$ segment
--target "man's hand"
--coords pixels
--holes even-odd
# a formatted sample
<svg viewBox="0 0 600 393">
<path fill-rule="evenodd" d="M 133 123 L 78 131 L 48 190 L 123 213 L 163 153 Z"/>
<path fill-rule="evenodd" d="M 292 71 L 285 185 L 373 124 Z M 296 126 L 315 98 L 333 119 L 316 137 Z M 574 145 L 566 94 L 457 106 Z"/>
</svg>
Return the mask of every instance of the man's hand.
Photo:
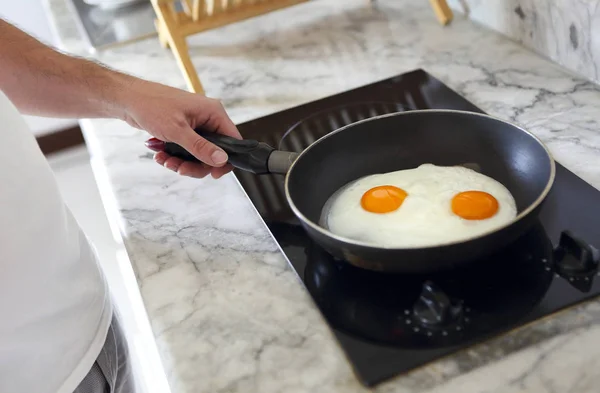
<svg viewBox="0 0 600 393">
<path fill-rule="evenodd" d="M 197 135 L 192 129 L 199 127 L 236 138 L 241 139 L 239 132 L 227 114 L 219 101 L 173 88 L 145 81 L 138 80 L 128 89 L 124 103 L 125 111 L 124 120 L 134 127 L 144 130 L 160 140 L 179 144 L 205 164 L 183 161 L 164 152 L 155 153 L 155 161 L 161 165 L 182 175 L 200 178 L 205 177 L 210 173 L 216 179 L 231 171 L 232 167 L 227 162 L 227 154 L 221 149 Z"/>
<path fill-rule="evenodd" d="M 162 152 L 156 153 L 155 160 L 162 165 L 183 175 L 198 177 L 203 177 L 210 174 L 217 179 L 231 170 L 231 166 L 226 165 L 227 155 L 223 151 L 197 135 L 192 128 L 200 127 L 240 139 L 240 134 L 218 101 L 155 83 L 149 82 L 111 70 L 93 62 L 65 55 L 54 50 L 0 19 L 0 88 L 23 113 L 34 115 L 83 118 L 118 118 L 126 121 L 132 126 L 145 130 L 157 138 L 167 142 L 174 142 L 182 146 L 205 164 L 186 162 Z"/>
</svg>

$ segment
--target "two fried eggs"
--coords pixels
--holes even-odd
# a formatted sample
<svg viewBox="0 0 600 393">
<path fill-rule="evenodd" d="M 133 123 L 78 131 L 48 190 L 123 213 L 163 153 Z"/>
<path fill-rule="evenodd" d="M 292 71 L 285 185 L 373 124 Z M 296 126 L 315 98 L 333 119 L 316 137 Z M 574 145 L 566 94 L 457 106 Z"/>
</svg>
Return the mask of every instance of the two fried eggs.
<svg viewBox="0 0 600 393">
<path fill-rule="evenodd" d="M 368 176 L 349 183 L 330 197 L 322 212 L 321 224 L 334 234 L 385 248 L 402 248 L 434 246 L 467 239 L 501 227 L 514 219 L 517 213 L 515 200 L 506 187 L 494 179 L 464 167 L 443 167 L 430 164 L 424 164 L 416 168 Z"/>
</svg>

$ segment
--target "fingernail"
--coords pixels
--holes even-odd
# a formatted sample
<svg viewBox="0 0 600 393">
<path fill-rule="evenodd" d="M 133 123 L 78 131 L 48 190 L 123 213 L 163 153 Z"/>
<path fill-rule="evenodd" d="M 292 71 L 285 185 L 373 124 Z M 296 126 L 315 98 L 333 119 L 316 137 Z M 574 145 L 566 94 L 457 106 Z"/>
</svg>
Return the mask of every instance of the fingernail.
<svg viewBox="0 0 600 393">
<path fill-rule="evenodd" d="M 152 138 L 150 139 L 149 139 L 145 142 L 145 146 L 151 150 L 152 150 L 156 152 L 163 151 L 165 147 L 165 142 L 156 138 Z"/>
<path fill-rule="evenodd" d="M 218 165 L 220 165 L 225 164 L 228 158 L 227 154 L 223 151 L 221 150 L 216 150 L 212 153 L 211 157 L 213 164 Z"/>
</svg>

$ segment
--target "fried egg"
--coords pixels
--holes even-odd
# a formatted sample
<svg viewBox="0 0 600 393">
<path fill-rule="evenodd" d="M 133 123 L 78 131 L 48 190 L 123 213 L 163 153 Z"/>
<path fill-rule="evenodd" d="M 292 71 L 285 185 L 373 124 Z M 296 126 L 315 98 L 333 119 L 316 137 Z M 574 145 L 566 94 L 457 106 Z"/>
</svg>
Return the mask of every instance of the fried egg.
<svg viewBox="0 0 600 393">
<path fill-rule="evenodd" d="M 499 182 L 475 171 L 461 166 L 443 167 L 430 164 L 423 164 L 417 168 L 367 176 L 347 184 L 330 197 L 322 212 L 320 224 L 336 235 L 384 248 L 403 248 L 435 246 L 469 239 L 503 226 L 513 220 L 517 214 L 516 203 L 508 189 Z"/>
</svg>

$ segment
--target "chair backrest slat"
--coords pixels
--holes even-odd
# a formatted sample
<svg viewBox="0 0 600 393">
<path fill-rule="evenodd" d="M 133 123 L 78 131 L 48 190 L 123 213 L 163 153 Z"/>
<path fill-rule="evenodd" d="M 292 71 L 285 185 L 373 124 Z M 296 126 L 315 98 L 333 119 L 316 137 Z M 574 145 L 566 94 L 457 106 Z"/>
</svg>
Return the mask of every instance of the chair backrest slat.
<svg viewBox="0 0 600 393">
<path fill-rule="evenodd" d="M 207 1 L 203 0 L 193 0 L 192 13 L 192 18 L 194 21 L 198 21 L 198 20 L 206 15 L 207 8 Z"/>
</svg>

